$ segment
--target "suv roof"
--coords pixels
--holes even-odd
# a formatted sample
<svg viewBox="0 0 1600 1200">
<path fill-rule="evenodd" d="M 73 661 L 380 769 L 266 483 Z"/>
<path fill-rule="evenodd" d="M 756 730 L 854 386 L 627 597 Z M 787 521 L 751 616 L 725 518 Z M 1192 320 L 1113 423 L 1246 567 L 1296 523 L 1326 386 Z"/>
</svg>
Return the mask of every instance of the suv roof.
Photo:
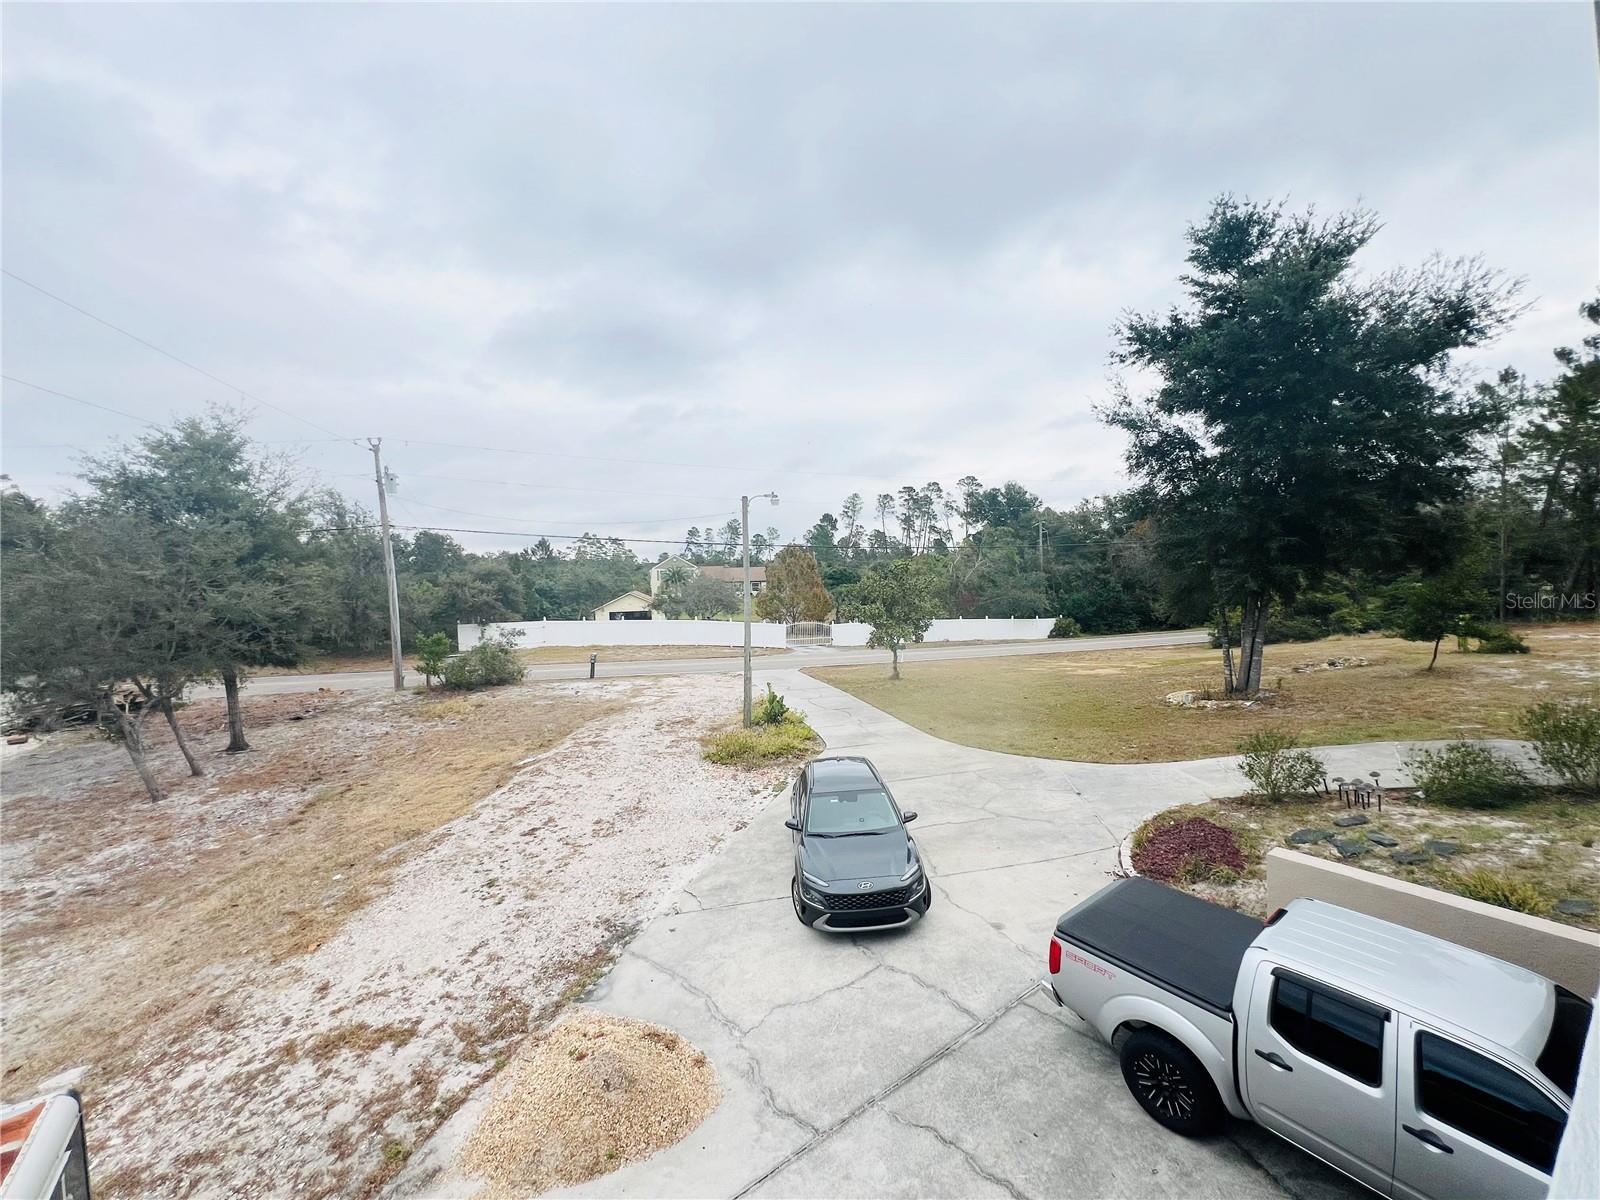
<svg viewBox="0 0 1600 1200">
<path fill-rule="evenodd" d="M 870 761 L 861 756 L 841 756 L 813 760 L 808 766 L 812 787 L 847 787 L 882 786 L 881 780 Z"/>
<path fill-rule="evenodd" d="M 1553 983 L 1532 971 L 1427 934 L 1337 906 L 1304 898 L 1291 901 L 1280 920 L 1261 931 L 1256 946 L 1290 963 L 1302 963 L 1328 982 L 1345 981 L 1367 998 L 1446 1023 L 1508 1050 L 1531 1065 L 1539 1056 L 1555 1015 L 1556 991 Z"/>
</svg>

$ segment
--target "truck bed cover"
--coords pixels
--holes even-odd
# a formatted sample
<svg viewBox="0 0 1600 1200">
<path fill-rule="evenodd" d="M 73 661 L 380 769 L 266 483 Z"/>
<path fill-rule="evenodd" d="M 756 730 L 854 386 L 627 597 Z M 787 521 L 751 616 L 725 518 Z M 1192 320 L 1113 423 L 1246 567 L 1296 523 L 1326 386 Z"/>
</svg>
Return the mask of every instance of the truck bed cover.
<svg viewBox="0 0 1600 1200">
<path fill-rule="evenodd" d="M 1058 936 L 1220 1015 L 1229 1015 L 1238 971 L 1247 948 L 1261 933 L 1264 925 L 1252 918 L 1190 896 L 1142 876 L 1116 880 L 1067 912 L 1057 924 Z"/>
</svg>

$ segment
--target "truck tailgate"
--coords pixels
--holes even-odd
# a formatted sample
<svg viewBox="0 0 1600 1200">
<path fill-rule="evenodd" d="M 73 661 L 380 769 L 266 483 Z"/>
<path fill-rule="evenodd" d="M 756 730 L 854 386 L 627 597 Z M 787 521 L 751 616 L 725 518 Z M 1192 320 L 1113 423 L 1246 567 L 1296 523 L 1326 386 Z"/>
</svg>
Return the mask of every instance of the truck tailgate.
<svg viewBox="0 0 1600 1200">
<path fill-rule="evenodd" d="M 1057 936 L 1220 1015 L 1229 1015 L 1238 970 L 1247 949 L 1264 926 L 1254 919 L 1198 899 L 1140 876 L 1114 881 L 1066 913 L 1057 924 Z"/>
</svg>

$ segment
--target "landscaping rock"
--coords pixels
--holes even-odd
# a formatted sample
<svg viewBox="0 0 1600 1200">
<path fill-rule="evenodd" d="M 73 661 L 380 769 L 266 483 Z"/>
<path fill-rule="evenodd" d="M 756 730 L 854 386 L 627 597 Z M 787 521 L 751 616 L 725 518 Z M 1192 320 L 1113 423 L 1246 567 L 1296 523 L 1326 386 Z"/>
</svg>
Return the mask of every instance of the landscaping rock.
<svg viewBox="0 0 1600 1200">
<path fill-rule="evenodd" d="M 1424 849 L 1434 854 L 1445 857 L 1453 856 L 1459 853 L 1460 846 L 1453 842 L 1439 840 L 1427 839 L 1423 844 Z"/>
<path fill-rule="evenodd" d="M 1335 818 L 1332 823 L 1337 827 L 1346 828 L 1368 824 L 1369 818 L 1363 814 L 1355 813 Z"/>
<path fill-rule="evenodd" d="M 1352 839 L 1334 838 L 1331 843 L 1334 848 L 1342 858 L 1351 859 L 1359 857 L 1370 852 L 1370 847 L 1365 842 Z"/>
<path fill-rule="evenodd" d="M 1295 845 L 1305 845 L 1332 839 L 1335 835 L 1329 830 L 1304 828 L 1294 832 L 1288 836 L 1288 842 Z"/>
<path fill-rule="evenodd" d="M 1555 911 L 1562 915 L 1582 917 L 1593 916 L 1597 910 L 1595 903 L 1585 899 L 1571 898 L 1558 901 L 1555 906 Z"/>
<path fill-rule="evenodd" d="M 1428 861 L 1432 856 L 1426 851 L 1414 851 L 1396 850 L 1391 852 L 1390 858 L 1400 865 L 1417 865 Z"/>
<path fill-rule="evenodd" d="M 1366 835 L 1368 841 L 1385 848 L 1393 848 L 1399 846 L 1399 841 L 1391 836 L 1377 831 L 1369 831 Z"/>
<path fill-rule="evenodd" d="M 1335 670 L 1370 665 L 1370 660 L 1364 657 L 1354 656 L 1339 656 L 1331 658 L 1300 663 L 1289 668 L 1289 673 L 1308 673 L 1329 670 Z"/>
</svg>

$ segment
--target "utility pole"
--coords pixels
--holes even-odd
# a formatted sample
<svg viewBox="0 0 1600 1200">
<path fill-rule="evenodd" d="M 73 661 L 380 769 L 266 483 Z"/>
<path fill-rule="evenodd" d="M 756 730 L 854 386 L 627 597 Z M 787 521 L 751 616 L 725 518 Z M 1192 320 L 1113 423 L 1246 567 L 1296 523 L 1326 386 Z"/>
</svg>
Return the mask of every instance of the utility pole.
<svg viewBox="0 0 1600 1200">
<path fill-rule="evenodd" d="M 1044 522 L 1038 522 L 1038 550 L 1039 568 L 1042 574 L 1045 570 L 1044 539 L 1043 540 Z"/>
<path fill-rule="evenodd" d="M 391 530 L 386 497 L 386 481 L 380 455 L 381 438 L 368 438 L 374 459 L 387 587 L 394 690 L 401 691 L 404 687 L 404 671 L 402 657 L 396 572 L 392 547 Z"/>
<path fill-rule="evenodd" d="M 749 523 L 749 504 L 752 496 L 741 496 L 741 530 L 743 573 L 743 620 L 744 624 L 743 679 L 743 726 L 749 728 L 752 724 L 752 598 Z M 768 493 L 754 498 L 768 498 L 774 507 L 779 503 L 777 493 Z"/>
</svg>

